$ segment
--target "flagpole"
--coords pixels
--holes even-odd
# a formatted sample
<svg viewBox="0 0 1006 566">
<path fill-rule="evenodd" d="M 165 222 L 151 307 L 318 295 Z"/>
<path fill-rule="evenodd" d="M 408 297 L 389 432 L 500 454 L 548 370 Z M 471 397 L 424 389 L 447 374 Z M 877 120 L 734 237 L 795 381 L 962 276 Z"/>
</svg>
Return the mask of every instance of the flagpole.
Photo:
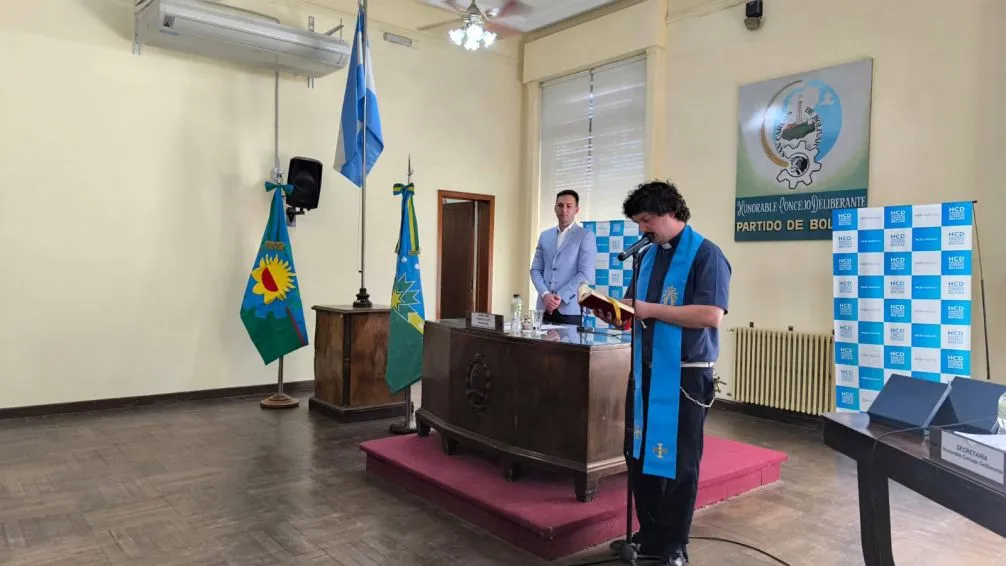
<svg viewBox="0 0 1006 566">
<path fill-rule="evenodd" d="M 412 399 L 412 386 L 410 385 L 405 390 L 405 413 L 404 422 L 400 423 L 392 423 L 389 427 L 389 433 L 397 435 L 403 435 L 417 432 L 413 418 L 414 413 L 413 409 L 414 407 Z M 412 176 L 414 172 L 411 163 L 411 155 L 409 153 L 407 173 L 407 184 L 412 184 Z"/>
<path fill-rule="evenodd" d="M 299 406 L 299 400 L 284 393 L 283 383 L 284 377 L 284 359 L 281 355 L 278 360 L 277 381 L 277 392 L 260 402 L 260 407 L 273 409 L 284 408 L 293 408 Z M 276 185 L 282 185 L 284 171 L 281 168 L 279 152 L 279 98 L 280 74 L 278 69 L 275 73 L 274 102 L 274 167 L 272 171 L 273 181 Z M 272 190 L 281 191 L 283 188 L 278 187 Z"/>
<path fill-rule="evenodd" d="M 367 8 L 367 0 L 360 0 L 361 13 L 364 20 L 363 25 L 363 35 L 361 39 L 363 55 L 363 72 L 364 78 L 363 83 L 364 89 L 362 123 L 362 147 L 361 158 L 362 162 L 361 177 L 361 240 L 360 263 L 360 290 L 357 295 L 357 299 L 353 304 L 354 308 L 369 308 L 373 306 L 366 288 L 365 277 L 366 204 L 367 166 L 367 154 L 366 150 L 368 133 L 367 114 L 367 96 L 366 92 L 367 78 L 367 66 L 369 55 L 369 32 Z"/>
</svg>

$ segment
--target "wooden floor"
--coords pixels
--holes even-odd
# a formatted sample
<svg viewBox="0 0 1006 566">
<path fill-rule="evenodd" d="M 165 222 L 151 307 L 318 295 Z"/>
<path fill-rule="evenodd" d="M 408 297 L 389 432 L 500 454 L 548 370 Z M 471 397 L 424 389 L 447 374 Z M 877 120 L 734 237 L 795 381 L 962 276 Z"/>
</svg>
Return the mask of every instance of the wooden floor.
<svg viewBox="0 0 1006 566">
<path fill-rule="evenodd" d="M 533 565 L 541 562 L 397 489 L 365 476 L 359 442 L 386 435 L 388 421 L 344 426 L 309 413 L 305 406 L 285 413 L 260 410 L 258 397 L 55 417 L 0 421 L 0 565 L 172 565 L 427 565 L 432 566 Z M 708 423 L 710 432 L 788 452 L 791 459 L 784 467 L 782 482 L 697 513 L 694 534 L 735 539 L 762 547 L 792 564 L 817 566 L 862 564 L 854 465 L 821 444 L 818 431 L 715 410 Z M 1006 541 L 897 486 L 891 485 L 897 564 L 993 565 L 1006 563 Z M 753 552 L 720 542 L 694 541 L 690 549 L 694 565 L 758 565 L 775 563 Z M 607 556 L 602 548 L 559 563 L 570 564 Z"/>
</svg>

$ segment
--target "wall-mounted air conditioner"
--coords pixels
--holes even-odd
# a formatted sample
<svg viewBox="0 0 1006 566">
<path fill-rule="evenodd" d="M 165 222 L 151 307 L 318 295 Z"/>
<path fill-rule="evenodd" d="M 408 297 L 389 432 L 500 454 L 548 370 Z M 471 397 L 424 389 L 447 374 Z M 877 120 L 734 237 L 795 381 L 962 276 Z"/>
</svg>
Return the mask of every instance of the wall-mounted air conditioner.
<svg viewBox="0 0 1006 566">
<path fill-rule="evenodd" d="M 328 35 L 284 25 L 248 11 L 206 0 L 137 0 L 135 11 L 136 39 L 138 43 L 200 55 L 263 69 L 274 70 L 310 78 L 322 77 L 347 66 L 351 47 L 341 39 Z"/>
</svg>

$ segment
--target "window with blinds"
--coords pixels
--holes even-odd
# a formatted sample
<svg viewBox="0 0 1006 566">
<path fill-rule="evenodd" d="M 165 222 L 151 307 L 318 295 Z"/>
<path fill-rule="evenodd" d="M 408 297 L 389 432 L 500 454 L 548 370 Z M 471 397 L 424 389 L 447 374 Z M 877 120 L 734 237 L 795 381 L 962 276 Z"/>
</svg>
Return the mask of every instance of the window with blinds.
<svg viewBox="0 0 1006 566">
<path fill-rule="evenodd" d="M 645 174 L 645 152 L 646 62 L 643 55 L 542 84 L 540 178 L 541 183 L 540 230 L 555 224 L 554 204 L 557 193 L 567 189 L 576 190 L 580 197 L 580 211 L 577 221 L 623 219 L 621 205 L 627 193 L 643 181 Z"/>
</svg>

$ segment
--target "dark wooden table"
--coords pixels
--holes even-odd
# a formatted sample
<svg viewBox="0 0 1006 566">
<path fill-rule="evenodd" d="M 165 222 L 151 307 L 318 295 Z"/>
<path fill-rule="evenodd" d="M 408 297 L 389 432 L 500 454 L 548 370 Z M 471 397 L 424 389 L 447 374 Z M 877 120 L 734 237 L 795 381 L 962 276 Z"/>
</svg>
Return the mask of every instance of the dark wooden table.
<svg viewBox="0 0 1006 566">
<path fill-rule="evenodd" d="M 600 478 L 626 471 L 623 453 L 625 396 L 631 346 L 627 332 L 613 336 L 579 332 L 573 325 L 539 335 L 518 335 L 466 328 L 464 320 L 427 321 L 424 333 L 424 352 L 421 408 L 415 414 L 420 437 L 428 434 L 431 428 L 439 432 L 445 453 L 453 454 L 459 442 L 499 458 L 504 477 L 518 482 L 523 466 L 571 474 L 576 498 L 585 503 L 595 496 Z"/>
<path fill-rule="evenodd" d="M 895 564 L 892 550 L 888 480 L 892 480 L 1006 538 L 1006 493 L 982 478 L 957 471 L 930 457 L 929 440 L 910 432 L 896 432 L 893 428 L 872 422 L 866 413 L 828 413 L 824 419 L 824 440 L 827 445 L 857 461 L 861 539 L 866 566 L 891 566 Z M 954 544 L 953 533 L 946 533 L 947 544 Z"/>
</svg>

